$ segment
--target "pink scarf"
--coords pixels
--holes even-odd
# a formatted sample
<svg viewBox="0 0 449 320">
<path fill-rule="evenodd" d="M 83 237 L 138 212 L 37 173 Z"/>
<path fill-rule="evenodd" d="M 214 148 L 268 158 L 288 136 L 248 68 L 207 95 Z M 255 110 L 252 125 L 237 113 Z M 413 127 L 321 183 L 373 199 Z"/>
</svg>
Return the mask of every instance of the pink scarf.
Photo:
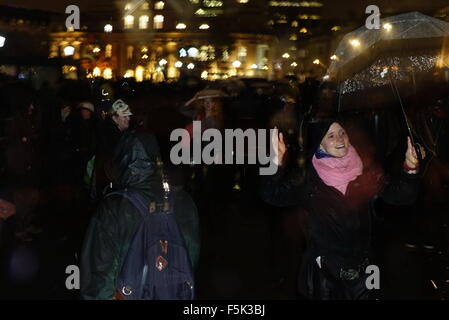
<svg viewBox="0 0 449 320">
<path fill-rule="evenodd" d="M 350 144 L 347 155 L 341 158 L 325 158 L 317 159 L 315 155 L 313 156 L 312 163 L 318 174 L 325 184 L 335 188 L 345 195 L 349 182 L 355 180 L 358 176 L 362 174 L 363 168 L 363 164 L 357 152 L 354 147 Z"/>
</svg>

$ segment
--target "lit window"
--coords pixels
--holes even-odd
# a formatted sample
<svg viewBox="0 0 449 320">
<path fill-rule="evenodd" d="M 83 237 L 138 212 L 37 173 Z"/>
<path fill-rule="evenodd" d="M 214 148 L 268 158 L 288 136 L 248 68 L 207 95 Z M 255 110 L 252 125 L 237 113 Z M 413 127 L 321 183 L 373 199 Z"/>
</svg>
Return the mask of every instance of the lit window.
<svg viewBox="0 0 449 320">
<path fill-rule="evenodd" d="M 154 26 L 153 24 L 154 29 L 161 29 L 163 28 L 164 16 L 160 15 L 156 15 L 153 20 L 154 24 Z"/>
<path fill-rule="evenodd" d="M 199 4 L 199 0 L 188 0 L 193 4 Z"/>
<path fill-rule="evenodd" d="M 149 17 L 146 15 L 139 17 L 139 28 L 142 29 L 147 29 L 148 27 Z"/>
<path fill-rule="evenodd" d="M 157 1 L 159 2 L 156 2 L 154 7 L 156 11 L 157 10 L 163 10 L 165 5 L 166 4 L 162 1 Z"/>
<path fill-rule="evenodd" d="M 112 55 L 112 46 L 111 44 L 107 44 L 105 48 L 105 56 L 106 58 L 110 58 Z"/>
<path fill-rule="evenodd" d="M 137 66 L 136 69 L 135 73 L 135 77 L 137 82 L 142 82 L 144 80 L 144 76 L 145 68 L 141 66 Z"/>
<path fill-rule="evenodd" d="M 304 33 L 304 34 L 308 32 L 307 28 L 303 27 L 302 29 L 301 27 L 300 33 Z"/>
<path fill-rule="evenodd" d="M 223 10 L 221 9 L 205 9 L 199 8 L 195 13 L 195 15 L 199 16 L 208 17 L 215 17 L 223 13 Z"/>
<path fill-rule="evenodd" d="M 223 5 L 223 1 L 211 0 L 203 0 L 203 5 L 206 7 L 222 7 Z"/>
<path fill-rule="evenodd" d="M 141 49 L 142 54 L 143 53 L 147 53 L 148 52 L 148 48 L 145 46 L 144 45 Z"/>
<path fill-rule="evenodd" d="M 334 26 L 331 28 L 332 29 L 330 30 L 335 32 L 340 30 L 342 28 L 339 26 Z"/>
<path fill-rule="evenodd" d="M 99 67 L 95 67 L 93 70 L 93 76 L 96 77 L 100 77 L 101 75 L 101 69 Z"/>
<path fill-rule="evenodd" d="M 296 34 L 292 34 L 289 39 L 289 40 L 294 41 L 298 40 L 297 39 L 297 38 Z"/>
<path fill-rule="evenodd" d="M 176 26 L 176 29 L 186 29 L 186 24 L 182 23 L 178 23 Z"/>
<path fill-rule="evenodd" d="M 245 62 L 247 54 L 247 48 L 245 47 L 240 47 L 238 50 L 238 60 L 241 62 Z"/>
<path fill-rule="evenodd" d="M 237 2 L 243 4 L 248 3 L 248 0 L 237 0 Z"/>
<path fill-rule="evenodd" d="M 200 25 L 199 29 L 204 30 L 206 30 L 210 28 L 208 24 L 203 24 L 201 25 Z"/>
<path fill-rule="evenodd" d="M 298 21 L 294 20 L 293 22 L 292 20 L 291 27 L 298 27 Z"/>
<path fill-rule="evenodd" d="M 105 68 L 103 72 L 103 75 L 104 79 L 112 79 L 113 74 L 112 73 L 112 69 L 110 68 Z"/>
<path fill-rule="evenodd" d="M 133 53 L 134 49 L 133 46 L 128 46 L 127 49 L 127 59 L 131 60 L 132 58 L 133 60 Z"/>
<path fill-rule="evenodd" d="M 130 29 L 134 27 L 134 16 L 130 15 L 126 15 L 124 19 L 125 19 L 125 29 Z"/>
<path fill-rule="evenodd" d="M 125 6 L 125 10 L 128 10 L 126 11 L 131 10 L 132 6 L 132 4 L 131 3 L 127 3 Z"/>
<path fill-rule="evenodd" d="M 124 75 L 124 78 L 129 78 L 134 77 L 134 70 L 130 69 L 129 70 L 128 69 Z"/>
<path fill-rule="evenodd" d="M 147 2 L 145 2 L 143 3 L 141 8 L 143 9 L 141 10 L 149 10 L 149 3 Z"/>
</svg>

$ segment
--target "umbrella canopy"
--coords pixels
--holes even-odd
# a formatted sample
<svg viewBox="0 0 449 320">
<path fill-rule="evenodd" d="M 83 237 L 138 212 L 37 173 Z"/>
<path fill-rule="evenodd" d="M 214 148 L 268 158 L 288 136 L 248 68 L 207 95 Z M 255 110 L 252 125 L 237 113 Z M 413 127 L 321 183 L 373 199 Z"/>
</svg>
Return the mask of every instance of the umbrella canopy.
<svg viewBox="0 0 449 320">
<path fill-rule="evenodd" d="M 381 19 L 381 28 L 370 30 L 364 26 L 346 35 L 339 44 L 335 53 L 336 59 L 331 64 L 328 70 L 328 75 L 339 83 L 343 84 L 341 92 L 344 94 L 366 89 L 370 87 L 382 86 L 388 84 L 388 79 L 385 75 L 388 71 L 395 80 L 402 80 L 406 78 L 412 73 L 427 72 L 438 66 L 444 66 L 445 62 L 441 54 L 444 50 L 445 43 L 449 43 L 449 23 L 440 20 L 417 12 L 412 12 Z"/>
</svg>

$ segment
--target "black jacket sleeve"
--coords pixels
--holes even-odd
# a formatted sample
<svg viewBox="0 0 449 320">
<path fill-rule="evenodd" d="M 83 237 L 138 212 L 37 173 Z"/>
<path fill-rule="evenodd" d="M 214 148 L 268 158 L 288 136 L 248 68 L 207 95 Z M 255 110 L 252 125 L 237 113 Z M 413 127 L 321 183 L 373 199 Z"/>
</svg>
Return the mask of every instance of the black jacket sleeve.
<svg viewBox="0 0 449 320">
<path fill-rule="evenodd" d="M 285 207 L 298 205 L 305 202 L 305 197 L 306 189 L 299 170 L 292 170 L 287 172 L 281 168 L 275 175 L 261 177 L 260 192 L 261 198 L 270 205 L 281 207 Z"/>
<path fill-rule="evenodd" d="M 409 205 L 413 204 L 416 200 L 419 192 L 419 188 L 420 174 L 409 174 L 402 170 L 400 175 L 395 177 L 391 177 L 389 181 L 379 195 L 386 203 L 393 205 Z"/>
</svg>

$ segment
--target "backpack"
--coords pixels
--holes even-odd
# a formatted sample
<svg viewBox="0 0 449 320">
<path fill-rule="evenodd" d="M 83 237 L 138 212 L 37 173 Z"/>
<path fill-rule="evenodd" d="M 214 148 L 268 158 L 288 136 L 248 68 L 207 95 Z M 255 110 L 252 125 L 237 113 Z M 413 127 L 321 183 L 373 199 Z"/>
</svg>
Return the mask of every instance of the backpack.
<svg viewBox="0 0 449 320">
<path fill-rule="evenodd" d="M 175 193 L 171 191 L 163 205 L 157 205 L 154 201 L 148 205 L 136 190 L 126 189 L 110 193 L 106 196 L 117 195 L 125 197 L 138 209 L 143 219 L 134 236 L 129 248 L 116 283 L 116 292 L 114 298 L 118 300 L 194 300 L 194 282 L 191 261 L 184 240 L 173 213 Z"/>
</svg>

